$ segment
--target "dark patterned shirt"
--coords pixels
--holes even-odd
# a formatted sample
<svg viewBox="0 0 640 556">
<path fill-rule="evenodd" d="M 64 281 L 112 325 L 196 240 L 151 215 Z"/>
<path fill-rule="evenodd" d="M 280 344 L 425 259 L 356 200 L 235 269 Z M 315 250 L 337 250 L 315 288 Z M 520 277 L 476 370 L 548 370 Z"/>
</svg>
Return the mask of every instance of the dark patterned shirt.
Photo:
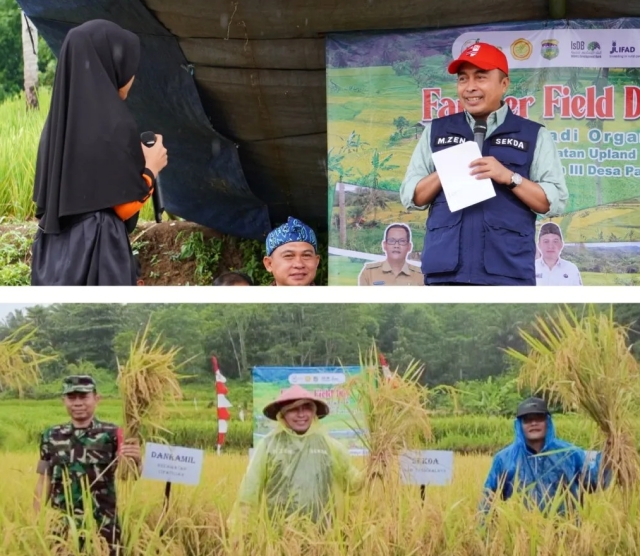
<svg viewBox="0 0 640 556">
<path fill-rule="evenodd" d="M 38 474 L 47 474 L 51 479 L 51 496 L 50 500 L 52 507 L 80 517 L 84 515 L 83 490 L 91 500 L 94 517 L 99 524 L 114 521 L 116 514 L 116 497 L 115 478 L 117 451 L 117 426 L 94 419 L 87 428 L 76 428 L 70 423 L 54 426 L 46 430 L 41 437 Z"/>
</svg>

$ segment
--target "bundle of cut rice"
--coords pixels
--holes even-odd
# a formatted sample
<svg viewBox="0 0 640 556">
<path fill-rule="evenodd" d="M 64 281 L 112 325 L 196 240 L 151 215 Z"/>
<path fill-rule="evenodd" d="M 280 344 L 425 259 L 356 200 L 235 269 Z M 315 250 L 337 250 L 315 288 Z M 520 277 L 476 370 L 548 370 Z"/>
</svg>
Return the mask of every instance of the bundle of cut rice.
<svg viewBox="0 0 640 556">
<path fill-rule="evenodd" d="M 532 335 L 521 330 L 521 335 L 529 347 L 528 356 L 511 349 L 506 351 L 522 364 L 519 381 L 521 386 L 528 386 L 534 391 L 543 392 L 553 401 L 560 402 L 566 410 L 579 409 L 594 420 L 602 434 L 600 443 L 603 448 L 603 468 L 610 469 L 618 484 L 626 491 L 632 488 L 640 476 L 640 459 L 634 439 L 633 425 L 634 417 L 640 413 L 640 367 L 630 350 L 628 343 L 628 329 L 615 323 L 612 311 L 600 312 L 590 305 L 581 317 L 569 308 L 558 311 L 555 317 L 537 317 Z"/>
<path fill-rule="evenodd" d="M 398 459 L 403 450 L 419 447 L 431 438 L 430 418 L 426 408 L 428 390 L 418 382 L 424 367 L 412 362 L 403 373 L 391 372 L 384 363 L 382 374 L 378 365 L 379 353 L 374 345 L 365 356 L 360 355 L 360 373 L 347 381 L 347 389 L 356 401 L 357 410 L 352 413 L 360 436 L 368 452 L 366 476 L 370 479 L 377 478 L 386 479 L 397 474 Z"/>
<path fill-rule="evenodd" d="M 178 381 L 180 377 L 175 373 L 185 362 L 177 366 L 174 359 L 179 352 L 179 348 L 166 349 L 160 342 L 160 336 L 151 344 L 148 339 L 149 333 L 149 323 L 143 332 L 138 334 L 131 346 L 128 360 L 122 366 L 118 361 L 118 383 L 120 395 L 123 401 L 124 442 L 134 439 L 140 442 L 151 439 L 161 430 L 168 432 L 161 424 L 166 413 L 167 405 L 183 397 Z M 126 478 L 133 469 L 131 466 L 118 466 L 121 478 Z"/>
<path fill-rule="evenodd" d="M 55 359 L 55 356 L 46 356 L 35 352 L 29 345 L 38 330 L 30 325 L 26 325 L 17 329 L 0 342 L 0 390 L 16 390 L 21 398 L 26 387 L 38 384 L 41 378 L 39 367 L 42 363 Z"/>
</svg>

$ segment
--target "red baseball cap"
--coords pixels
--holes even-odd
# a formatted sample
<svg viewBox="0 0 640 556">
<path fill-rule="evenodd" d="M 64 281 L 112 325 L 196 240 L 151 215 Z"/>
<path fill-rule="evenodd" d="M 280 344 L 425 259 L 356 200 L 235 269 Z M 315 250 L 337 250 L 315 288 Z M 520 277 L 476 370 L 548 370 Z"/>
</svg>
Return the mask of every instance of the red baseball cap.
<svg viewBox="0 0 640 556">
<path fill-rule="evenodd" d="M 487 43 L 478 42 L 466 48 L 457 59 L 452 61 L 448 67 L 449 74 L 457 74 L 459 68 L 463 63 L 468 62 L 483 70 L 499 69 L 508 75 L 508 63 L 506 57 L 502 51 L 496 47 Z"/>
</svg>

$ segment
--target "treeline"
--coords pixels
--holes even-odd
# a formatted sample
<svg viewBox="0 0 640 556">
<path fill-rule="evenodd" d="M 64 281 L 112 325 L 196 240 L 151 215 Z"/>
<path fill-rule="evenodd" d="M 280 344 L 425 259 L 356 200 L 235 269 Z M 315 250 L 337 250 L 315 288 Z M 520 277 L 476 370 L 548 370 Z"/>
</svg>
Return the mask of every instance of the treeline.
<svg viewBox="0 0 640 556">
<path fill-rule="evenodd" d="M 230 378 L 250 379 L 252 366 L 299 366 L 358 365 L 360 351 L 367 350 L 374 340 L 393 366 L 403 368 L 415 359 L 426 365 L 425 382 L 430 385 L 448 384 L 500 375 L 511 368 L 512 363 L 503 353 L 503 348 L 525 349 L 518 329 L 529 329 L 536 315 L 560 309 L 552 305 L 456 304 L 438 305 L 362 304 L 160 304 L 100 304 L 59 304 L 34 306 L 11 313 L 0 324 L 0 340 L 20 328 L 24 331 L 37 328 L 30 346 L 38 352 L 57 356 L 55 360 L 44 365 L 42 370 L 45 381 L 52 381 L 70 372 L 99 372 L 107 379 L 116 377 L 117 368 L 116 359 L 125 360 L 132 340 L 149 323 L 152 338 L 161 335 L 164 345 L 180 347 L 178 358 L 182 361 L 190 360 L 181 371 L 197 381 L 210 379 L 212 353 L 217 356 L 223 372 Z M 616 321 L 628 325 L 640 320 L 640 305 L 620 304 L 613 307 Z M 631 341 L 636 343 L 640 336 L 632 330 Z"/>
<path fill-rule="evenodd" d="M 21 18 L 22 14 L 16 0 L 0 0 L 0 103 L 6 98 L 18 94 L 23 88 L 23 62 Z M 38 59 L 39 81 L 40 86 L 51 86 L 55 75 L 56 59 L 52 52 L 42 37 L 38 35 Z"/>
</svg>

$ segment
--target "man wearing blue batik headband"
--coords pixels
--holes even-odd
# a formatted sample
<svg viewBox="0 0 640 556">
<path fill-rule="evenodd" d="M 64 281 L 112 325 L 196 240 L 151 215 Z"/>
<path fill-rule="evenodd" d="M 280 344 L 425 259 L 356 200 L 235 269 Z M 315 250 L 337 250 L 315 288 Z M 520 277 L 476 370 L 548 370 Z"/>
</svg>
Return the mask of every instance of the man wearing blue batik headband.
<svg viewBox="0 0 640 556">
<path fill-rule="evenodd" d="M 272 285 L 281 286 L 304 286 L 313 285 L 320 259 L 317 253 L 317 241 L 315 233 L 311 228 L 298 219 L 289 217 L 287 222 L 270 232 L 266 240 L 266 255 L 263 260 L 265 267 L 274 277 Z"/>
</svg>

